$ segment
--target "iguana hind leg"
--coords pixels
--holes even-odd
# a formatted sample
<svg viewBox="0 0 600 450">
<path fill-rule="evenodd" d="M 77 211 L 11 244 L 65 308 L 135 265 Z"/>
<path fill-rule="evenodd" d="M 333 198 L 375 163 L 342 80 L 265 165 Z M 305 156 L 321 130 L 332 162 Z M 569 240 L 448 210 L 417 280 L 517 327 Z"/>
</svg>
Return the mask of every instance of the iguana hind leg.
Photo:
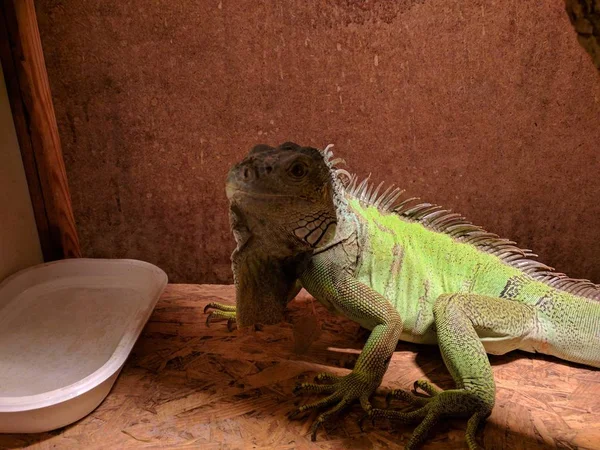
<svg viewBox="0 0 600 450">
<path fill-rule="evenodd" d="M 414 396 L 414 402 L 419 408 L 408 413 L 390 410 L 374 409 L 370 414 L 372 418 L 383 417 L 400 420 L 407 423 L 422 421 L 416 429 L 405 448 L 414 448 L 424 440 L 441 416 L 460 416 L 469 418 L 466 434 L 466 439 L 470 449 L 479 448 L 475 439 L 475 434 L 478 427 L 491 413 L 495 399 L 495 385 L 492 371 L 486 352 L 486 348 L 496 354 L 506 353 L 519 347 L 536 329 L 536 315 L 532 307 L 509 300 L 471 294 L 441 295 L 436 301 L 434 307 L 434 315 L 438 341 L 444 361 L 456 384 L 456 389 L 439 391 L 429 383 L 421 379 L 414 384 L 429 393 L 431 397 L 421 400 Z M 393 396 L 411 401 L 407 397 L 410 393 L 399 395 L 397 391 Z"/>
</svg>

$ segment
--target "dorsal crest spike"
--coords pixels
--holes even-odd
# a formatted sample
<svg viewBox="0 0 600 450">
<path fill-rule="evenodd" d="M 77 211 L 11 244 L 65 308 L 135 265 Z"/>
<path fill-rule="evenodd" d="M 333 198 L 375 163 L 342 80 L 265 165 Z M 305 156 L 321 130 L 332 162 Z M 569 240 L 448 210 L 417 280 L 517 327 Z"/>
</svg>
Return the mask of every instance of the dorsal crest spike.
<svg viewBox="0 0 600 450">
<path fill-rule="evenodd" d="M 339 179 L 340 175 L 342 175 L 346 177 L 347 182 L 351 182 L 353 179 L 353 177 L 347 170 L 343 169 L 335 169 L 335 174 Z"/>
<path fill-rule="evenodd" d="M 338 165 L 343 164 L 345 165 L 346 163 L 344 159 L 340 158 L 336 158 L 330 161 L 331 166 L 335 167 Z"/>
<path fill-rule="evenodd" d="M 394 188 L 390 193 L 384 200 L 382 207 L 385 211 L 390 211 L 393 206 L 398 198 L 404 191 L 398 188 Z"/>
<path fill-rule="evenodd" d="M 373 204 L 374 202 L 377 198 L 379 192 L 384 183 L 385 182 L 380 182 L 380 183 L 375 189 L 372 194 L 369 198 L 369 203 Z"/>
<path fill-rule="evenodd" d="M 377 208 L 379 208 L 379 206 L 382 202 L 387 196 L 389 192 L 393 189 L 394 185 L 393 184 L 389 186 L 388 187 L 383 193 L 382 193 L 380 197 L 376 198 L 372 205 L 376 207 Z M 379 185 L 381 186 L 383 183 L 383 182 Z"/>
</svg>

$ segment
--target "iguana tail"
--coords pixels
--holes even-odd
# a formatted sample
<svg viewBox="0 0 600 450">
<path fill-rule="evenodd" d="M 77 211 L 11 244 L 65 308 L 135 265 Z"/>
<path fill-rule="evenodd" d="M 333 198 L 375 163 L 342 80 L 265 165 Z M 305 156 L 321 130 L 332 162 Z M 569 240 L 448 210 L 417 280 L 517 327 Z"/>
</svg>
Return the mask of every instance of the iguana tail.
<svg viewBox="0 0 600 450">
<path fill-rule="evenodd" d="M 535 304 L 538 317 L 539 331 L 539 336 L 534 345 L 534 350 L 538 352 L 552 355 L 565 360 L 600 368 L 600 302 L 595 300 L 577 296 L 557 290 L 550 295 L 542 296 Z"/>
</svg>

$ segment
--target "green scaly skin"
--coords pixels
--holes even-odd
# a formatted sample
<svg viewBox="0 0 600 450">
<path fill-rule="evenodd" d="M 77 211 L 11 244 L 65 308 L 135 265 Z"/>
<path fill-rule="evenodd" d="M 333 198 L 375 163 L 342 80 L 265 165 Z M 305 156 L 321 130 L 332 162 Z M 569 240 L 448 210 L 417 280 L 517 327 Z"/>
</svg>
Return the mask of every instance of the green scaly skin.
<svg viewBox="0 0 600 450">
<path fill-rule="evenodd" d="M 397 196 L 394 191 L 379 196 L 363 183 L 343 186 L 339 178 L 350 175 L 336 168 L 331 153 L 287 143 L 275 148 L 260 145 L 230 171 L 227 188 L 232 210 L 232 227 L 238 246 L 231 259 L 237 291 L 236 310 L 213 304 L 211 316 L 236 320 L 240 326 L 279 321 L 286 304 L 302 286 L 324 305 L 372 330 L 351 374 L 341 377 L 320 373 L 316 383 L 304 383 L 295 390 L 328 394 L 323 400 L 300 407 L 292 416 L 310 410 L 330 407 L 315 420 L 311 430 L 313 441 L 320 425 L 357 400 L 371 419 L 382 417 L 418 424 L 406 448 L 418 447 L 442 416 L 459 416 L 468 418 L 466 440 L 470 449 L 479 448 L 474 437 L 477 429 L 493 410 L 496 387 L 487 354 L 502 354 L 514 350 L 545 353 L 569 361 L 600 367 L 600 302 L 600 286 L 559 277 L 547 267 L 528 258 L 528 253 L 430 204 L 392 208 Z M 400 389 L 387 395 L 415 405 L 410 413 L 372 407 L 369 399 L 381 382 L 398 340 L 439 346 L 446 365 L 456 384 L 456 389 L 441 391 L 422 379 L 414 385 L 430 395 L 425 398 Z"/>
</svg>

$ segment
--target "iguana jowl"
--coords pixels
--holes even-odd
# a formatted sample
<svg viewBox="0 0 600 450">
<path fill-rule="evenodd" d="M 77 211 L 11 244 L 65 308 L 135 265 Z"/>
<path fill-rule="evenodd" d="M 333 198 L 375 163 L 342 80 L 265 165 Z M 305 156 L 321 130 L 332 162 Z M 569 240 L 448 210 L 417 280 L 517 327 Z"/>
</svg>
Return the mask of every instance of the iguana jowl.
<svg viewBox="0 0 600 450">
<path fill-rule="evenodd" d="M 533 253 L 467 222 L 462 216 L 412 198 L 399 203 L 400 189 L 375 187 L 337 167 L 331 151 L 285 143 L 276 148 L 260 145 L 228 172 L 227 193 L 231 206 L 231 224 L 238 245 L 231 258 L 236 288 L 236 308 L 212 304 L 211 317 L 223 317 L 242 326 L 280 321 L 286 305 L 302 286 L 323 304 L 372 330 L 352 372 L 343 378 L 321 373 L 316 380 L 326 384 L 303 383 L 296 389 L 327 394 L 323 400 L 300 407 L 295 413 L 330 407 L 317 418 L 311 429 L 314 440 L 319 426 L 357 399 L 370 418 L 384 417 L 405 422 L 419 422 L 406 448 L 418 446 L 441 416 L 462 416 L 468 418 L 466 437 L 469 448 L 477 448 L 474 432 L 494 407 L 495 384 L 487 353 L 502 354 L 516 349 L 553 355 L 565 360 L 600 368 L 600 286 L 585 280 L 573 280 L 534 259 Z M 381 382 L 398 340 L 439 345 L 445 363 L 457 386 L 442 392 L 423 379 L 414 384 L 429 394 L 427 399 L 399 389 L 389 395 L 415 405 L 410 413 L 371 407 L 370 398 Z"/>
</svg>

